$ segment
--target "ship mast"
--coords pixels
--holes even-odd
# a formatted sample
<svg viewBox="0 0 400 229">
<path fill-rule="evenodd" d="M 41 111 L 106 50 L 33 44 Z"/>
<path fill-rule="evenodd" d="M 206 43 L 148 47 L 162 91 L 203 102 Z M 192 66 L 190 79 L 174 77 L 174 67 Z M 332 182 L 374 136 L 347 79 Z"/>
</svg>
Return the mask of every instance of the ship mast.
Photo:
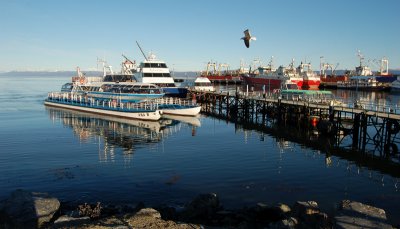
<svg viewBox="0 0 400 229">
<path fill-rule="evenodd" d="M 146 61 L 148 61 L 148 60 L 143 51 L 138 42 L 136 41 L 137 44 L 140 50 Z"/>
</svg>

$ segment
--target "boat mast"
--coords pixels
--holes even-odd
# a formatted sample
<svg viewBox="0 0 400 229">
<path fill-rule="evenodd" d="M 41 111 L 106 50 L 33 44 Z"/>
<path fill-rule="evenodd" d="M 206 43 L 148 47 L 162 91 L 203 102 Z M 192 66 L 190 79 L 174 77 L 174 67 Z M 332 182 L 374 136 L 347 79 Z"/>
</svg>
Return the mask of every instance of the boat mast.
<svg viewBox="0 0 400 229">
<path fill-rule="evenodd" d="M 137 44 L 140 50 L 146 61 L 148 61 L 148 60 L 143 51 L 138 42 L 136 41 Z"/>
</svg>

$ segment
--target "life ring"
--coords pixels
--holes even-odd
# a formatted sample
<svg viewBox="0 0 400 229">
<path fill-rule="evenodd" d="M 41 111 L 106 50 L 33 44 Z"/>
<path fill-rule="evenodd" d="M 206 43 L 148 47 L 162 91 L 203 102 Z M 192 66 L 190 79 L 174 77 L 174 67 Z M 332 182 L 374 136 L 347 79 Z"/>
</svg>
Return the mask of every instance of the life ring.
<svg viewBox="0 0 400 229">
<path fill-rule="evenodd" d="M 85 83 L 85 79 L 83 78 L 80 79 L 80 84 L 84 84 Z"/>
</svg>

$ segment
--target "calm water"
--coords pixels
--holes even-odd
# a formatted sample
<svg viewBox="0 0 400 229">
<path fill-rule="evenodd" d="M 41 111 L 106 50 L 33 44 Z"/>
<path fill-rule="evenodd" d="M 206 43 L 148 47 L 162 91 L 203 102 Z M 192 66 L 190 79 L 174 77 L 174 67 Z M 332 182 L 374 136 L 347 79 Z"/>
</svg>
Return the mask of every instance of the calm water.
<svg viewBox="0 0 400 229">
<path fill-rule="evenodd" d="M 163 203 L 175 206 L 181 206 L 200 193 L 214 192 L 218 194 L 224 206 L 228 208 L 237 208 L 245 206 L 253 206 L 259 202 L 273 203 L 282 202 L 290 205 L 299 200 L 316 200 L 326 212 L 331 212 L 337 202 L 343 199 L 352 199 L 384 208 L 393 222 L 400 223 L 400 172 L 397 167 L 387 175 L 380 169 L 361 166 L 342 157 L 332 156 L 328 158 L 325 152 L 310 148 L 301 143 L 290 142 L 283 132 L 277 135 L 238 128 L 235 124 L 202 115 L 197 118 L 180 119 L 176 117 L 170 117 L 159 122 L 141 122 L 102 117 L 53 108 L 45 107 L 42 102 L 48 91 L 58 91 L 63 83 L 71 79 L 67 77 L 12 77 L 0 76 L 0 175 L 0 199 L 4 199 L 14 190 L 18 188 L 49 193 L 62 200 L 75 202 L 130 203 L 135 204 L 140 201 L 148 205 Z M 398 100 L 397 96 L 386 94 L 371 94 L 365 93 L 358 96 L 395 104 Z M 338 91 L 346 96 L 355 96 L 354 94 Z"/>
</svg>

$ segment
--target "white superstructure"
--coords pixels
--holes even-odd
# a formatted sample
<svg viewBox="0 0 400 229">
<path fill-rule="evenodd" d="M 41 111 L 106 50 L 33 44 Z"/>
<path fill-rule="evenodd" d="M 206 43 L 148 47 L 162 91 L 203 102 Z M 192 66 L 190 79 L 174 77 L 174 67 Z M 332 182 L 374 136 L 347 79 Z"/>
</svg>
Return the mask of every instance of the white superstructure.
<svg viewBox="0 0 400 229">
<path fill-rule="evenodd" d="M 134 76 L 138 82 L 155 84 L 161 87 L 175 87 L 175 83 L 173 78 L 170 73 L 170 71 L 165 62 L 161 60 L 158 60 L 155 55 L 151 53 L 144 61 L 140 63 L 134 74 Z"/>
<path fill-rule="evenodd" d="M 211 82 L 207 77 L 199 76 L 195 79 L 194 84 L 194 89 L 198 91 L 209 91 L 214 92 L 215 90 L 215 89 Z"/>
</svg>

